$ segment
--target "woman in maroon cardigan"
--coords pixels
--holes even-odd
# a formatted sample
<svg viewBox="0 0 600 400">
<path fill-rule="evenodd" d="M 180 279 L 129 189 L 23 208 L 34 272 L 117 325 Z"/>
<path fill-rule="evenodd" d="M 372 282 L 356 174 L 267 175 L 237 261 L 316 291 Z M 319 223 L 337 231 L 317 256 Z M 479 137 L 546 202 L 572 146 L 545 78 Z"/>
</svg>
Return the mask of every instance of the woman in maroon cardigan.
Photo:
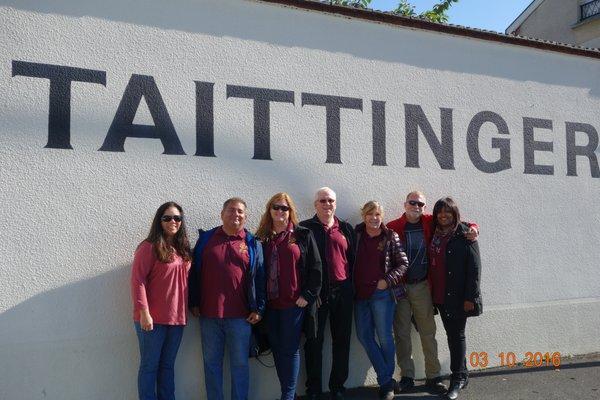
<svg viewBox="0 0 600 400">
<path fill-rule="evenodd" d="M 139 343 L 140 355 L 140 363 L 138 375 L 138 391 L 140 400 L 174 400 L 174 364 L 186 321 L 188 272 L 190 268 L 189 242 L 186 232 L 182 208 L 174 202 L 169 202 L 160 206 L 155 214 L 148 237 L 140 244 L 135 252 L 131 275 L 131 288 L 134 312 L 133 319 Z"/>
</svg>

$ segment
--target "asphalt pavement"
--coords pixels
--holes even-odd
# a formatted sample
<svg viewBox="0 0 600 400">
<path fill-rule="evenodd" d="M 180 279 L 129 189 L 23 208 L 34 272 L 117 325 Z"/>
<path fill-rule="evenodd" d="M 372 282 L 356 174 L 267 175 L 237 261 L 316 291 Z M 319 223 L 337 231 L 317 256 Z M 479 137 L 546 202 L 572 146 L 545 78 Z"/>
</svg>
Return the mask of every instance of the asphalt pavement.
<svg viewBox="0 0 600 400">
<path fill-rule="evenodd" d="M 549 367 L 531 367 L 527 368 L 522 366 L 494 368 L 478 371 L 471 371 L 468 386 L 461 393 L 458 399 L 465 400 L 600 400 L 600 353 L 563 359 L 559 368 Z M 416 380 L 414 391 L 396 395 L 395 400 L 438 400 L 443 397 L 429 393 L 424 388 L 424 381 Z M 347 390 L 345 398 L 349 400 L 363 400 L 378 399 L 378 392 L 376 387 L 364 387 Z M 330 397 L 323 395 L 324 400 Z"/>
</svg>

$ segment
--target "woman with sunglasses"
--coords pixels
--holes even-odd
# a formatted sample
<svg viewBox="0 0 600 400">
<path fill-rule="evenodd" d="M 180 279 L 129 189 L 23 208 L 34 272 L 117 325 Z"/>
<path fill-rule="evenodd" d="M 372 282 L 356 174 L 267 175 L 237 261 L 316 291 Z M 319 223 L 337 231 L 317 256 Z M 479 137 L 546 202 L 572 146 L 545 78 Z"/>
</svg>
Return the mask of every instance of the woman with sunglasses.
<svg viewBox="0 0 600 400">
<path fill-rule="evenodd" d="M 321 282 L 321 262 L 317 246 L 310 230 L 299 226 L 296 207 L 291 197 L 286 193 L 277 193 L 267 202 L 265 212 L 262 216 L 256 236 L 262 241 L 267 279 L 267 306 L 266 321 L 277 374 L 281 385 L 281 400 L 294 400 L 300 363 L 299 349 L 301 332 L 303 327 L 307 337 L 316 337 L 316 300 L 319 294 Z M 312 318 L 305 318 L 306 313 L 310 314 Z"/>
<path fill-rule="evenodd" d="M 175 400 L 174 375 L 174 363 L 186 323 L 188 273 L 190 268 L 190 258 L 189 244 L 181 206 L 173 202 L 167 202 L 159 207 L 155 214 L 148 236 L 137 248 L 134 257 L 131 276 L 131 285 L 134 313 L 133 317 L 140 350 L 140 364 L 138 374 L 138 392 L 140 400 Z"/>
<path fill-rule="evenodd" d="M 357 336 L 365 350 L 375 370 L 379 387 L 379 398 L 389 400 L 394 398 L 395 381 L 392 377 L 395 365 L 395 347 L 392 332 L 395 304 L 397 300 L 404 298 L 406 294 L 403 279 L 408 267 L 408 261 L 398 234 L 387 228 L 383 222 L 384 213 L 381 205 L 375 201 L 369 201 L 361 209 L 363 222 L 356 226 L 357 244 L 354 270 L 355 302 L 355 321 Z"/>
<path fill-rule="evenodd" d="M 468 375 L 466 363 L 466 343 L 465 330 L 467 317 L 481 315 L 482 307 L 480 288 L 480 275 L 481 265 L 478 242 L 467 240 L 466 235 L 470 226 L 460 222 L 460 213 L 456 202 L 449 196 L 436 201 L 433 212 L 433 237 L 429 246 L 429 276 L 432 292 L 433 303 L 439 311 L 446 332 L 450 355 L 450 368 L 452 373 L 447 398 L 453 400 L 457 398 L 461 389 L 467 386 L 468 380 Z"/>
</svg>

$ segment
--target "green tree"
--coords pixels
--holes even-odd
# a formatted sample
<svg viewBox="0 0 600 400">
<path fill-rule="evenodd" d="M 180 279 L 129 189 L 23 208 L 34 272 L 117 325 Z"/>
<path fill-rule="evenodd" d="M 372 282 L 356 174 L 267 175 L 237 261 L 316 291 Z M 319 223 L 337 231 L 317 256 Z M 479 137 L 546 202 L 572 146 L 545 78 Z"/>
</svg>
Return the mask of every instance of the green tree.
<svg viewBox="0 0 600 400">
<path fill-rule="evenodd" d="M 433 6 L 431 10 L 424 11 L 418 15 L 415 11 L 415 6 L 408 0 L 400 0 L 398 6 L 391 12 L 398 15 L 421 18 L 434 22 L 444 23 L 448 21 L 448 17 L 447 12 L 453 3 L 459 2 L 456 0 L 443 0 Z M 330 0 L 330 4 L 350 6 L 361 8 L 367 8 L 370 4 L 372 0 Z"/>
</svg>

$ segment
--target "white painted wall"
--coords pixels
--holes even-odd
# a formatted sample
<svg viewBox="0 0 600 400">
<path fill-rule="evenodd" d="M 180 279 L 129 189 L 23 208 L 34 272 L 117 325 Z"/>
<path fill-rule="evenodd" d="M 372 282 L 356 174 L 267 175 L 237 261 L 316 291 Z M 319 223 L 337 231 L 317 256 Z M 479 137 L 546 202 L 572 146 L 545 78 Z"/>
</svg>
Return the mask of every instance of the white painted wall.
<svg viewBox="0 0 600 400">
<path fill-rule="evenodd" d="M 221 202 L 230 195 L 243 195 L 250 203 L 250 228 L 255 228 L 266 199 L 275 191 L 290 191 L 301 208 L 302 218 L 311 216 L 313 191 L 326 184 L 338 191 L 338 215 L 357 223 L 359 206 L 371 198 L 384 202 L 389 220 L 400 214 L 404 193 L 416 187 L 426 191 L 431 204 L 442 195 L 454 194 L 465 217 L 480 224 L 485 315 L 468 321 L 468 351 L 488 351 L 493 365 L 499 364 L 495 353 L 514 351 L 521 359 L 526 351 L 577 354 L 599 351 L 600 299 L 598 259 L 599 178 L 591 178 L 588 160 L 579 157 L 577 177 L 566 177 L 565 121 L 588 123 L 600 131 L 600 64 L 597 60 L 367 22 L 250 1 L 219 0 L 155 2 L 0 1 L 0 186 L 0 227 L 0 399 L 130 399 L 136 397 L 137 345 L 130 314 L 129 267 L 136 244 L 145 236 L 156 207 L 171 198 L 183 204 L 191 228 L 216 226 Z M 187 156 L 163 155 L 159 140 L 127 139 L 124 153 L 98 152 L 131 74 L 153 75 Z M 71 150 L 47 149 L 49 80 L 12 75 L 12 60 L 106 70 L 107 86 L 84 83 L 72 84 Z M 441 170 L 421 135 L 421 168 L 405 168 L 404 103 L 421 105 L 438 135 L 440 131 L 440 107 L 453 108 L 455 170 Z M 473 115 L 482 110 L 495 111 L 507 121 L 510 131 L 512 169 L 493 174 L 482 173 L 470 163 L 465 144 L 466 129 Z M 253 160 L 252 101 L 225 97 L 226 84 L 293 90 L 296 103 L 271 105 L 271 161 Z M 342 164 L 325 164 L 325 111 L 321 107 L 301 106 L 300 92 L 363 98 L 363 111 L 342 111 Z M 177 361 L 177 392 L 180 399 L 205 398 L 198 323 L 190 322 Z M 195 81 L 215 82 L 215 158 L 195 157 Z M 536 162 L 555 165 L 554 176 L 523 174 L 523 116 L 552 119 L 553 131 L 537 130 L 536 139 L 554 141 L 554 153 L 537 153 Z M 371 100 L 386 101 L 388 166 L 371 166 Z M 252 399 L 277 397 L 276 373 L 252 362 Z M 373 382 L 374 378 L 362 349 L 354 339 L 349 387 Z M 498 157 L 488 144 L 494 130 L 487 129 L 481 139 L 484 157 Z M 445 372 L 449 369 L 448 352 L 440 322 L 440 356 Z M 134 122 L 152 124 L 144 101 Z"/>
</svg>

